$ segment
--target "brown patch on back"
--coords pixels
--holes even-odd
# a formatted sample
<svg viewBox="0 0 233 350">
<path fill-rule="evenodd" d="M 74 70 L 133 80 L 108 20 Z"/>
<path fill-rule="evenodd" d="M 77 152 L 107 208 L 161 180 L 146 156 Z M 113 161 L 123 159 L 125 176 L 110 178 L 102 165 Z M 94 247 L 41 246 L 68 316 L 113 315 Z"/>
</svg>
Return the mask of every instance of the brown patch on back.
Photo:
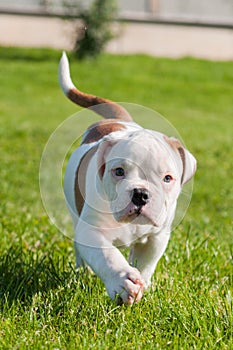
<svg viewBox="0 0 233 350">
<path fill-rule="evenodd" d="M 97 150 L 97 146 L 91 149 L 85 154 L 81 160 L 76 172 L 75 181 L 75 202 L 76 208 L 80 216 L 84 204 L 85 198 L 86 175 L 87 168 L 92 157 L 96 151 Z"/>
<path fill-rule="evenodd" d="M 164 136 L 164 138 L 165 140 L 174 151 L 178 152 L 182 161 L 183 166 L 183 170 L 181 179 L 181 183 L 182 185 L 183 181 L 186 165 L 185 153 L 184 148 L 180 141 L 174 138 L 170 138 L 166 136 Z"/>
<path fill-rule="evenodd" d="M 125 125 L 119 123 L 114 120 L 103 120 L 94 124 L 88 128 L 85 135 L 83 141 L 82 139 L 82 144 L 94 142 L 99 140 L 112 132 L 120 131 L 121 130 L 126 129 Z"/>
</svg>

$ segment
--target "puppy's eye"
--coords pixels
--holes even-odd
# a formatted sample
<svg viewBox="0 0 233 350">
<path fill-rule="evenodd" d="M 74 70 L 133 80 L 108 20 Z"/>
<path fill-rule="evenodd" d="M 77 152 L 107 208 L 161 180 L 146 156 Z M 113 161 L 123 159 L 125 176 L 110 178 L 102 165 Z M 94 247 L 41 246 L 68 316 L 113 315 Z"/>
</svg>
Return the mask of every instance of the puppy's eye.
<svg viewBox="0 0 233 350">
<path fill-rule="evenodd" d="M 170 175 L 169 174 L 165 175 L 165 176 L 163 180 L 165 183 L 170 183 L 173 179 L 174 178 Z"/>
<path fill-rule="evenodd" d="M 114 170 L 113 172 L 116 177 L 124 177 L 125 173 L 124 169 L 121 167 L 119 167 L 115 169 Z"/>
</svg>

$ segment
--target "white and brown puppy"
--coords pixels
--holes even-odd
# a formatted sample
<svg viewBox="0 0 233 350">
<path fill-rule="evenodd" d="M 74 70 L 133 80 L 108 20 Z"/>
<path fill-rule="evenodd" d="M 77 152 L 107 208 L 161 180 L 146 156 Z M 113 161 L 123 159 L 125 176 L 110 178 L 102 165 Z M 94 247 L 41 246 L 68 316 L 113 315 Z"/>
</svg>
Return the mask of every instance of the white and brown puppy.
<svg viewBox="0 0 233 350">
<path fill-rule="evenodd" d="M 60 84 L 66 96 L 78 105 L 92 109 L 107 119 L 99 122 L 88 128 L 83 137 L 81 145 L 72 155 L 67 166 L 64 183 L 65 197 L 73 219 L 75 234 L 76 256 L 77 266 L 89 265 L 105 284 L 109 296 L 113 299 L 117 296 L 123 303 L 131 304 L 140 300 L 143 294 L 144 289 L 150 285 L 151 278 L 158 262 L 165 250 L 170 236 L 171 225 L 175 215 L 177 200 L 183 184 L 190 180 L 196 171 L 196 160 L 182 145 L 178 140 L 166 136 L 158 132 L 144 129 L 132 121 L 131 117 L 123 107 L 108 100 L 80 92 L 71 81 L 67 56 L 63 54 L 59 67 L 59 76 Z M 131 246 L 129 262 L 125 259 L 118 248 L 120 246 Z"/>
</svg>

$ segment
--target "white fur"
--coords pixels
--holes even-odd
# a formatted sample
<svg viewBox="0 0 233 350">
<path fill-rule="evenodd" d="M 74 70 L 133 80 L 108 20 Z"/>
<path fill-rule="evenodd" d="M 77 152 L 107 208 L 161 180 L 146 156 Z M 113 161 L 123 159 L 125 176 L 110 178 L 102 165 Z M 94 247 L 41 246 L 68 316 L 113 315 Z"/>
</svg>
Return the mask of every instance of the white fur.
<svg viewBox="0 0 233 350">
<path fill-rule="evenodd" d="M 75 87 L 71 79 L 70 74 L 69 64 L 67 56 L 65 52 L 64 51 L 60 60 L 58 74 L 59 78 L 59 82 L 62 89 L 65 95 L 67 95 L 68 92 Z"/>
<path fill-rule="evenodd" d="M 134 127 L 133 133 L 128 124 L 128 130 L 118 131 L 109 135 L 98 142 L 98 149 L 91 159 L 86 174 L 85 203 L 79 220 L 77 214 L 74 218 L 74 175 L 78 166 L 74 161 L 82 158 L 85 145 L 76 151 L 68 164 L 65 179 L 65 193 L 74 221 L 77 266 L 88 264 L 105 284 L 110 297 L 114 298 L 119 295 L 123 302 L 131 304 L 140 300 L 143 294 L 143 289 L 150 285 L 151 278 L 158 262 L 165 250 L 170 236 L 171 225 L 175 215 L 176 203 L 181 190 L 181 181 L 183 169 L 182 162 L 179 155 L 167 144 L 162 134 Z M 132 218 L 129 214 L 132 204 L 130 194 L 135 187 L 147 189 L 150 195 L 150 201 L 143 209 L 141 214 L 137 217 Z M 112 175 L 112 169 L 122 165 L 127 173 L 125 180 L 117 181 Z M 128 263 L 119 250 L 117 246 L 131 246 L 130 258 Z M 105 171 L 102 179 L 99 175 L 98 170 L 100 158 L 105 162 Z M 163 178 L 167 173 L 172 174 L 175 180 L 168 184 L 163 182 Z M 195 162 L 192 155 L 188 161 L 193 165 L 189 168 L 195 169 Z M 193 175 L 189 172 L 189 178 Z"/>
</svg>

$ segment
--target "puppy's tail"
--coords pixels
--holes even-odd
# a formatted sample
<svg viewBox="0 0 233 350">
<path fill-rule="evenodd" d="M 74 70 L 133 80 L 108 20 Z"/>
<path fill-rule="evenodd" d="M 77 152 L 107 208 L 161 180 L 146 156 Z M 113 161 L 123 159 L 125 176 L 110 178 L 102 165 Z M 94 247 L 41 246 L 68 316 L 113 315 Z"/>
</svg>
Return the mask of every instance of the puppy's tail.
<svg viewBox="0 0 233 350">
<path fill-rule="evenodd" d="M 126 110 L 120 105 L 109 100 L 89 94 L 84 93 L 77 89 L 73 83 L 70 76 L 70 72 L 68 59 L 65 52 L 63 52 L 59 65 L 59 82 L 62 89 L 64 93 L 70 100 L 79 105 L 85 108 L 91 108 L 95 112 L 108 119 L 118 119 L 126 121 L 132 121 L 132 118 Z"/>
</svg>

